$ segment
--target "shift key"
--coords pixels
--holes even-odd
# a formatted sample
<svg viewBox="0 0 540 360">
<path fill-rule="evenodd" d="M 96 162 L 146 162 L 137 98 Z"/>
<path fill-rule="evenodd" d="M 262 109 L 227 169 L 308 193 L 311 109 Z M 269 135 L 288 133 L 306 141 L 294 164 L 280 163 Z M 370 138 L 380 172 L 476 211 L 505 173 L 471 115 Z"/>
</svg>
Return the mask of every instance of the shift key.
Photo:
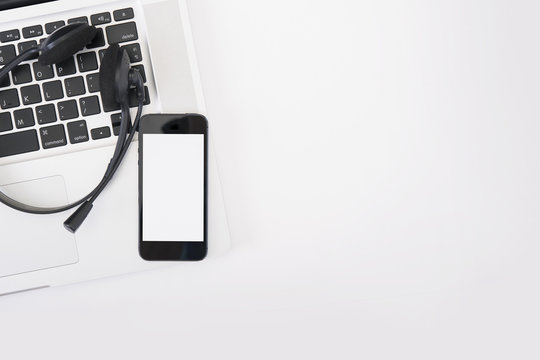
<svg viewBox="0 0 540 360">
<path fill-rule="evenodd" d="M 118 43 L 137 40 L 138 36 L 135 22 L 124 23 L 110 26 L 106 27 L 106 31 L 108 42 L 109 44 Z"/>
</svg>

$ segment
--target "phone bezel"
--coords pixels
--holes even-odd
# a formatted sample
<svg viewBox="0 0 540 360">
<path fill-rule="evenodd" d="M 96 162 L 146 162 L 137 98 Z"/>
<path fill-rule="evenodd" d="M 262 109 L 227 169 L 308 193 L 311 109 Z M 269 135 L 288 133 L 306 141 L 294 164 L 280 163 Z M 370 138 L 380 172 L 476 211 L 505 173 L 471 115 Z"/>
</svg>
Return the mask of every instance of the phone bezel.
<svg viewBox="0 0 540 360">
<path fill-rule="evenodd" d="M 202 260 L 207 254 L 207 174 L 207 149 L 208 125 L 207 120 L 203 115 L 197 114 L 147 114 L 142 117 L 139 126 L 139 167 L 138 180 L 139 202 L 139 253 L 142 258 L 146 260 L 164 260 L 175 261 L 173 260 L 195 261 Z M 204 134 L 204 227 L 203 242 L 183 242 L 143 241 L 142 237 L 143 231 L 143 189 L 142 191 L 143 181 L 142 177 L 143 169 L 144 134 Z M 168 128 L 163 127 L 166 124 L 170 124 Z"/>
</svg>

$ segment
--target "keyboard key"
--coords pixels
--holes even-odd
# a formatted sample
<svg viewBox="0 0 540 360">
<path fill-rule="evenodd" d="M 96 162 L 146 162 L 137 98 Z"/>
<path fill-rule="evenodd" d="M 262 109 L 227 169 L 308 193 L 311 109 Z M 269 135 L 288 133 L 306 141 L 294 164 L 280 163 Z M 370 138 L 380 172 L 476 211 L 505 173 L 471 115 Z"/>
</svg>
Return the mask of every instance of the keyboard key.
<svg viewBox="0 0 540 360">
<path fill-rule="evenodd" d="M 11 44 L 9 45 L 1 46 L 0 49 L 0 65 L 4 65 L 11 61 L 16 55 L 15 50 L 15 46 Z"/>
<path fill-rule="evenodd" d="M 121 123 L 121 113 L 114 113 L 116 114 L 111 114 L 110 119 L 111 117 L 111 123 L 113 130 L 114 135 L 118 137 Z M 132 124 L 131 125 L 131 121 L 128 125 L 128 133 L 130 132 Z"/>
<path fill-rule="evenodd" d="M 63 96 L 62 84 L 60 80 L 54 80 L 56 81 L 47 82 L 43 83 L 43 90 L 44 98 L 47 102 L 48 101 L 59 99 L 63 97 L 64 95 Z"/>
<path fill-rule="evenodd" d="M 76 101 L 74 100 L 70 100 L 66 101 L 60 102 L 58 104 L 58 110 L 59 116 L 61 121 L 77 118 L 79 115 Z"/>
<path fill-rule="evenodd" d="M 15 85 L 20 84 L 31 82 L 32 80 L 32 76 L 29 64 L 25 64 L 17 66 L 12 72 L 13 82 Z"/>
<path fill-rule="evenodd" d="M 136 90 L 135 88 L 131 88 L 129 91 L 129 106 L 132 107 L 137 107 L 138 105 Z M 150 100 L 147 86 L 144 87 L 145 94 L 145 98 L 142 105 L 146 105 L 150 104 Z"/>
<path fill-rule="evenodd" d="M 39 150 L 39 145 L 36 131 L 32 129 L 32 130 L 10 133 L 11 134 L 0 135 L 0 157 L 3 157 L 20 154 Z"/>
<path fill-rule="evenodd" d="M 39 125 L 50 123 L 58 121 L 57 120 L 54 104 L 47 104 L 45 105 L 37 106 L 35 110 L 36 114 L 36 118 Z"/>
<path fill-rule="evenodd" d="M 101 62 L 105 54 L 105 49 L 101 50 L 99 50 L 99 53 L 98 51 L 100 62 Z"/>
<path fill-rule="evenodd" d="M 79 17 L 68 19 L 67 23 L 69 24 L 76 23 L 87 23 L 88 25 L 88 18 L 86 16 L 83 16 Z"/>
<path fill-rule="evenodd" d="M 3 77 L 4 78 L 0 80 L 0 88 L 7 87 L 11 85 L 11 83 L 10 79 L 8 75 L 7 75 Z"/>
<path fill-rule="evenodd" d="M 94 115 L 100 113 L 100 109 L 98 97 L 96 96 L 89 96 L 91 97 L 80 98 L 79 101 L 80 106 L 81 110 L 81 116 L 87 116 Z"/>
<path fill-rule="evenodd" d="M 116 21 L 120 21 L 130 19 L 134 17 L 134 13 L 132 8 L 123 8 L 125 9 L 120 9 L 113 12 L 114 20 Z"/>
<path fill-rule="evenodd" d="M 17 110 L 13 111 L 14 121 L 17 128 L 24 128 L 29 127 L 35 125 L 35 123 L 33 113 L 31 108 L 26 108 Z"/>
<path fill-rule="evenodd" d="M 140 65 L 136 65 L 132 66 L 132 68 L 137 69 L 142 76 L 144 84 L 145 82 L 146 84 L 146 76 L 145 72 L 144 67 L 141 63 Z"/>
<path fill-rule="evenodd" d="M 85 119 L 79 121 L 71 122 L 67 124 L 68 131 L 69 135 L 70 143 L 74 144 L 76 143 L 85 142 L 89 140 L 87 128 Z"/>
<path fill-rule="evenodd" d="M 98 25 L 108 23 L 112 22 L 111 21 L 111 14 L 108 12 L 102 12 L 104 13 L 95 14 L 90 17 L 92 25 Z"/>
<path fill-rule="evenodd" d="M 137 40 L 138 36 L 135 22 L 124 23 L 110 26 L 106 27 L 107 38 L 109 44 L 118 43 Z"/>
<path fill-rule="evenodd" d="M 53 32 L 57 29 L 65 25 L 65 22 L 63 21 L 56 21 L 54 22 L 53 22 L 45 24 L 45 30 L 47 34 L 51 34 Z"/>
<path fill-rule="evenodd" d="M 17 45 L 19 54 L 21 54 L 29 49 L 37 47 L 37 41 L 35 40 L 31 40 L 29 41 L 17 43 L 19 44 Z M 38 57 L 38 56 L 37 52 L 35 55 L 29 58 L 30 59 L 34 59 Z"/>
<path fill-rule="evenodd" d="M 18 29 L 15 29 L 11 30 L 0 32 L 0 42 L 4 43 L 5 42 L 15 41 L 20 39 L 20 33 Z"/>
<path fill-rule="evenodd" d="M 100 90 L 99 85 L 99 73 L 92 73 L 94 74 L 90 74 L 86 75 L 86 80 L 88 88 L 88 91 L 92 93 L 94 92 L 98 92 Z"/>
<path fill-rule="evenodd" d="M 52 148 L 66 145 L 67 143 L 63 124 L 53 125 L 54 126 L 43 127 L 39 129 L 42 144 L 44 149 Z"/>
<path fill-rule="evenodd" d="M 79 71 L 81 72 L 92 71 L 98 69 L 98 65 L 96 56 L 95 52 L 85 52 L 87 53 L 78 54 L 77 57 L 77 62 L 79 67 Z"/>
<path fill-rule="evenodd" d="M 66 78 L 64 81 L 65 88 L 66 92 L 66 95 L 70 97 L 84 94 L 85 92 L 84 81 L 82 76 L 76 76 L 78 77 Z"/>
<path fill-rule="evenodd" d="M 28 85 L 30 86 L 21 87 L 21 97 L 23 105 L 29 105 L 41 102 L 42 100 L 39 85 Z"/>
<path fill-rule="evenodd" d="M 66 60 L 62 62 L 55 65 L 56 67 L 57 75 L 60 76 L 65 76 L 75 74 L 76 70 L 74 59 L 75 58 L 71 57 Z"/>
<path fill-rule="evenodd" d="M 1 91 L 0 92 L 0 106 L 2 109 L 6 109 L 10 108 L 17 107 L 20 105 L 18 96 L 17 89 L 9 89 Z"/>
<path fill-rule="evenodd" d="M 34 26 L 26 27 L 22 29 L 22 33 L 24 38 L 28 38 L 35 37 L 43 35 L 43 29 L 41 25 L 36 25 Z"/>
<path fill-rule="evenodd" d="M 135 44 L 131 44 L 123 46 L 122 48 L 126 50 L 130 59 L 130 62 L 133 63 L 142 61 L 142 55 L 140 47 L 141 46 L 137 43 L 133 43 Z"/>
<path fill-rule="evenodd" d="M 54 76 L 53 70 L 51 65 L 43 65 L 36 61 L 32 64 L 34 73 L 34 76 L 36 80 L 43 80 L 51 78 Z"/>
<path fill-rule="evenodd" d="M 110 137 L 111 135 L 111 133 L 109 127 L 99 127 L 101 128 L 92 129 L 91 132 L 92 139 L 95 140 Z"/>
<path fill-rule="evenodd" d="M 0 113 L 0 132 L 8 131 L 13 129 L 13 126 L 11 118 L 11 114 L 8 112 L 2 112 L 4 113 Z"/>
<path fill-rule="evenodd" d="M 104 46 L 105 44 L 105 40 L 103 30 L 104 29 L 98 28 L 95 36 L 92 41 L 88 44 L 86 46 L 87 49 L 91 49 Z"/>
</svg>

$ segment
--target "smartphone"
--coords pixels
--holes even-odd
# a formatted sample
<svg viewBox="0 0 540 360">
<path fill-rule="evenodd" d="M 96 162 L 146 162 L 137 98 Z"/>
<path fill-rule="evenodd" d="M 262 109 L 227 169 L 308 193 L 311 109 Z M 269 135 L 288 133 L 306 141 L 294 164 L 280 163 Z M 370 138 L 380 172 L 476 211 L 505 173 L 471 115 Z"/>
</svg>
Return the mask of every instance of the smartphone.
<svg viewBox="0 0 540 360">
<path fill-rule="evenodd" d="M 142 117 L 139 126 L 139 254 L 145 260 L 201 260 L 207 255 L 207 134 L 208 126 L 206 117 L 198 114 L 147 114 Z"/>
</svg>

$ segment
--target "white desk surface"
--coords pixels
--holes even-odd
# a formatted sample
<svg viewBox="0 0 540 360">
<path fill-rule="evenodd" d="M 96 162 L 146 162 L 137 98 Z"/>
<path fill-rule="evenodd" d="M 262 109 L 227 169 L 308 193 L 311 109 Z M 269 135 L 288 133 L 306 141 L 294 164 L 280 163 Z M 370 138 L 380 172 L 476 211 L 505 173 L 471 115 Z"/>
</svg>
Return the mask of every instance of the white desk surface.
<svg viewBox="0 0 540 360">
<path fill-rule="evenodd" d="M 194 37 L 223 186 L 232 239 L 230 252 L 198 263 L 0 298 L 0 358 L 5 359 L 448 359 L 538 359 L 540 246 L 540 89 L 539 2 L 529 1 L 307 1 L 189 0 Z"/>
</svg>

